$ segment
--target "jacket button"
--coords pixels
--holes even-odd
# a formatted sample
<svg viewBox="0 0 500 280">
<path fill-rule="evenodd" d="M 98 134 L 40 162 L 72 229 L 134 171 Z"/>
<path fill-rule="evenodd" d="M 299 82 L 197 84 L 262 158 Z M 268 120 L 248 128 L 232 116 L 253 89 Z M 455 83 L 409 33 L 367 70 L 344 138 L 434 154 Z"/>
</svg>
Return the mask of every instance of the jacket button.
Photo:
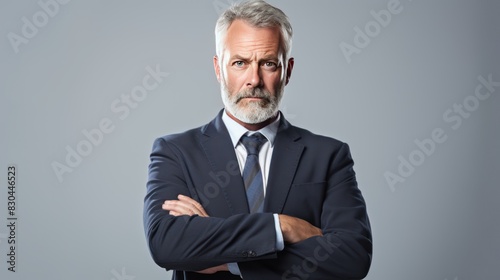
<svg viewBox="0 0 500 280">
<path fill-rule="evenodd" d="M 245 250 L 243 253 L 242 251 L 242 255 L 243 257 L 247 257 L 248 255 L 248 254 Z"/>
<path fill-rule="evenodd" d="M 257 255 L 256 252 L 252 251 L 249 251 L 248 254 L 250 257 L 255 257 Z"/>
</svg>

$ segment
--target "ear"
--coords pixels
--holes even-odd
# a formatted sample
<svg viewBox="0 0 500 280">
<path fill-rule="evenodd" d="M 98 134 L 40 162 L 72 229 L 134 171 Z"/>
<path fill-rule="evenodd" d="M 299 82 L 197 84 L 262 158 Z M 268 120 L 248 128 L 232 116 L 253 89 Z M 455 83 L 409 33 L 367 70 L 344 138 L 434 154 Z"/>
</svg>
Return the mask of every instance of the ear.
<svg viewBox="0 0 500 280">
<path fill-rule="evenodd" d="M 287 85 L 290 79 L 294 64 L 294 59 L 292 56 L 288 61 L 286 76 L 286 81 L 285 85 Z"/>
<path fill-rule="evenodd" d="M 216 54 L 213 58 L 213 60 L 214 68 L 217 79 L 219 82 L 219 83 L 221 82 L 221 78 L 220 76 L 221 74 L 220 69 L 220 65 L 218 60 L 218 56 Z"/>
</svg>

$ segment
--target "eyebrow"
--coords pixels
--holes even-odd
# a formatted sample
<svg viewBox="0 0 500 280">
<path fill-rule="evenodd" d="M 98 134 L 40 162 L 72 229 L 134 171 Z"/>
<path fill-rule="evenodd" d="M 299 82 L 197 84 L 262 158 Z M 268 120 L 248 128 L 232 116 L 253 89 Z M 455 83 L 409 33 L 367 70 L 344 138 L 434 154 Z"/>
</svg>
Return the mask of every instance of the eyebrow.
<svg viewBox="0 0 500 280">
<path fill-rule="evenodd" d="M 258 61 L 275 61 L 279 62 L 279 57 L 277 56 L 271 55 L 267 55 L 263 57 Z M 235 60 L 242 60 L 247 61 L 250 59 L 237 54 L 231 57 L 230 56 L 230 61 Z"/>
<path fill-rule="evenodd" d="M 240 55 L 237 54 L 235 55 L 231 57 L 230 56 L 230 60 L 245 60 L 245 61 L 249 59 L 247 58 L 246 58 Z"/>
</svg>

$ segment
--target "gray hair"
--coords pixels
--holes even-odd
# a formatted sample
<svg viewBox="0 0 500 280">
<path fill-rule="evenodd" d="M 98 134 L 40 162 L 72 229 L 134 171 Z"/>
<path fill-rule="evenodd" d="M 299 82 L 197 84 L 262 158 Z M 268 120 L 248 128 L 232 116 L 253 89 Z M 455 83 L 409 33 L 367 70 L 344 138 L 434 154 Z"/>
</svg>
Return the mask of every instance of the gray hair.
<svg viewBox="0 0 500 280">
<path fill-rule="evenodd" d="M 222 60 L 223 46 L 228 29 L 235 19 L 242 20 L 254 27 L 264 28 L 265 27 L 279 27 L 281 36 L 280 41 L 280 52 L 282 50 L 283 62 L 286 66 L 287 59 L 291 56 L 292 38 L 293 32 L 292 27 L 285 13 L 281 10 L 261 0 L 253 0 L 234 4 L 221 14 L 217 21 L 215 29 L 216 47 L 216 53 L 220 60 Z"/>
</svg>

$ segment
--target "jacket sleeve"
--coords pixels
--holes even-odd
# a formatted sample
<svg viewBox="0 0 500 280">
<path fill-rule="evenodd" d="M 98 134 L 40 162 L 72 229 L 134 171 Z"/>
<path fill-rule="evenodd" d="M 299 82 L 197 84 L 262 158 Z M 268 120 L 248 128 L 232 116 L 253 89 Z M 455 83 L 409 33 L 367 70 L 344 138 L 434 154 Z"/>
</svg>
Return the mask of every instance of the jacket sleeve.
<svg viewBox="0 0 500 280">
<path fill-rule="evenodd" d="M 144 204 L 144 215 L 143 219 L 146 237 L 152 258 L 159 266 L 168 269 L 195 271 L 230 262 L 239 262 L 276 257 L 276 241 L 273 215 L 269 213 L 243 214 L 234 215 L 228 218 L 189 216 L 173 216 L 161 208 L 164 201 L 177 199 L 178 194 L 182 194 L 192 197 L 188 180 L 188 167 L 183 159 L 184 151 L 170 141 L 160 138 L 154 142 L 149 169 L 149 173 Z"/>
<path fill-rule="evenodd" d="M 367 274 L 371 263 L 372 249 L 371 229 L 364 200 L 358 188 L 353 167 L 353 162 L 347 144 L 342 144 L 336 153 L 330 158 L 327 179 L 327 188 L 321 214 L 321 225 L 317 225 L 322 229 L 324 235 L 320 237 L 313 237 L 298 243 L 285 245 L 285 249 L 278 253 L 278 259 L 251 262 L 239 264 L 244 279 L 363 279 Z M 267 275 L 260 278 L 259 275 Z"/>
</svg>

